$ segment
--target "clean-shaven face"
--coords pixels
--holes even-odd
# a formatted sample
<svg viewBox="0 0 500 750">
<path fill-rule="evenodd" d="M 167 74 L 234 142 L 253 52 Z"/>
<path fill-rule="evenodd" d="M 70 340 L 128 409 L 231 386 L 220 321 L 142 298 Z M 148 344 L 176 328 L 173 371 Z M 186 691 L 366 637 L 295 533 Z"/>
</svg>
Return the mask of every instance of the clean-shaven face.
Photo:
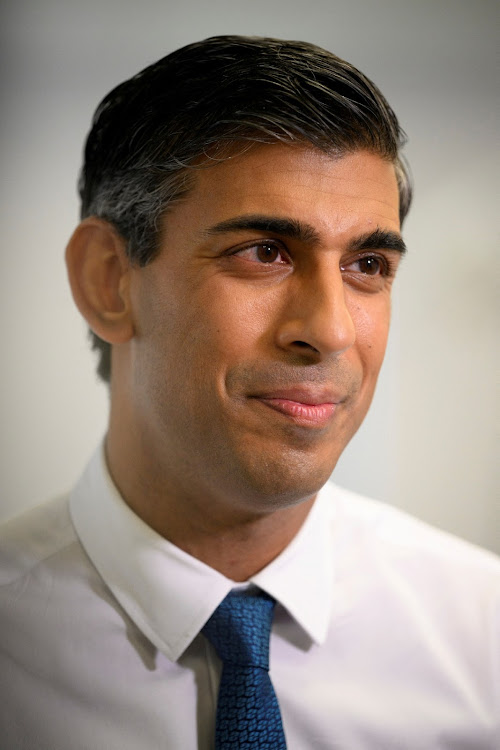
<svg viewBox="0 0 500 750">
<path fill-rule="evenodd" d="M 378 156 L 362 151 L 334 159 L 311 148 L 277 144 L 252 148 L 244 154 L 197 172 L 195 186 L 186 199 L 167 212 L 158 255 L 148 266 L 133 270 L 131 286 L 135 333 L 132 345 L 130 396 L 141 444 L 167 485 L 183 503 L 200 503 L 221 513 L 235 509 L 258 513 L 293 504 L 314 495 L 328 478 L 344 448 L 358 428 L 369 407 L 385 350 L 389 325 L 391 287 L 404 246 L 400 237 L 398 190 L 393 166 Z"/>
</svg>

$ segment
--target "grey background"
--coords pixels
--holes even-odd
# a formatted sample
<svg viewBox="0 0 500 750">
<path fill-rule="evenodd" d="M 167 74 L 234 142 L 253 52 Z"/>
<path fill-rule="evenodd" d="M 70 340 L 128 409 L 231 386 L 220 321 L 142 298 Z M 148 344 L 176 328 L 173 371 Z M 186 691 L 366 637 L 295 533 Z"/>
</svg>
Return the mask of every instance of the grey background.
<svg viewBox="0 0 500 750">
<path fill-rule="evenodd" d="M 298 38 L 320 44 L 357 65 L 378 84 L 395 109 L 410 139 L 407 151 L 416 184 L 415 203 L 404 233 L 410 251 L 396 286 L 390 344 L 373 407 L 363 427 L 347 449 L 334 475 L 336 482 L 387 501 L 441 527 L 500 552 L 500 516 L 496 491 L 495 433 L 496 313 L 495 297 L 498 173 L 496 126 L 498 120 L 497 75 L 494 52 L 497 3 L 486 0 L 312 0 L 307 3 L 285 0 L 178 2 L 111 0 L 8 0 L 1 5 L 1 147 L 2 151 L 0 317 L 2 349 L 1 429 L 0 439 L 1 515 L 6 517 L 70 488 L 106 427 L 108 393 L 96 380 L 84 326 L 71 302 L 63 262 L 64 246 L 77 220 L 76 178 L 84 139 L 95 105 L 112 86 L 178 46 L 215 34 L 236 33 Z"/>
</svg>

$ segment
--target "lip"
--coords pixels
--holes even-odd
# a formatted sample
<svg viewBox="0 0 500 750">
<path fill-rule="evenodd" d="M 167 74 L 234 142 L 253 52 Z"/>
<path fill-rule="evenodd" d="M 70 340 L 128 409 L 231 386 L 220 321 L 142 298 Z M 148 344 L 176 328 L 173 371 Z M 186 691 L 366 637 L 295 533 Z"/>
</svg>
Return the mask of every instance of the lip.
<svg viewBox="0 0 500 750">
<path fill-rule="evenodd" d="M 290 388 L 270 393 L 260 394 L 252 397 L 264 405 L 283 415 L 298 425 L 322 427 L 327 425 L 333 416 L 338 404 L 342 399 L 337 395 L 329 391 L 300 388 Z"/>
</svg>

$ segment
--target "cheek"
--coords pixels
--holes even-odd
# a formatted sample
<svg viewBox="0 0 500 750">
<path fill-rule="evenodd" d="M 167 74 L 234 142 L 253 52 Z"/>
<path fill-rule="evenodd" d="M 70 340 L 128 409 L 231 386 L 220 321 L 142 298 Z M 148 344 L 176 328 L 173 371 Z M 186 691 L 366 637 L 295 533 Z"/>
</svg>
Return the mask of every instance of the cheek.
<svg viewBox="0 0 500 750">
<path fill-rule="evenodd" d="M 358 300 L 354 302 L 351 308 L 351 313 L 356 329 L 356 347 L 363 364 L 365 375 L 377 375 L 383 360 L 387 343 L 390 320 L 390 295 L 373 295 L 364 299 L 364 304 Z"/>
<path fill-rule="evenodd" d="M 189 317 L 189 327 L 200 350 L 208 350 L 212 366 L 217 366 L 217 361 L 224 366 L 234 357 L 243 358 L 250 358 L 256 354 L 259 347 L 267 338 L 273 316 L 273 303 L 272 296 L 261 291 L 257 294 L 249 287 L 226 279 L 224 284 L 212 283 L 193 299 L 187 313 Z"/>
<path fill-rule="evenodd" d="M 135 293 L 137 359 L 142 359 L 142 366 L 159 371 L 170 381 L 183 381 L 185 388 L 204 380 L 206 388 L 209 373 L 215 374 L 216 379 L 223 381 L 225 372 L 237 361 L 252 359 L 266 335 L 272 318 L 273 294 L 219 274 L 182 276 L 177 273 L 151 275 L 148 285 L 137 286 Z M 175 278 L 177 283 L 168 283 L 170 278 Z M 157 281 L 163 275 L 161 286 Z"/>
</svg>

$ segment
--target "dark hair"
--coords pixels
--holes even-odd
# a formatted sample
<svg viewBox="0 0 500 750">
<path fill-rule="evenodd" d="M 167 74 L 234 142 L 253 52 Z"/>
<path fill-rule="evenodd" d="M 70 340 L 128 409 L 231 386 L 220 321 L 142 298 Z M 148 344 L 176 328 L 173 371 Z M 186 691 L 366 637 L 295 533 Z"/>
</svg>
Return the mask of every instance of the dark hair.
<svg viewBox="0 0 500 750">
<path fill-rule="evenodd" d="M 308 143 L 328 153 L 341 154 L 364 148 L 394 163 L 399 188 L 401 221 L 406 216 L 411 202 L 411 182 L 400 152 L 406 138 L 391 108 L 376 86 L 353 66 L 320 47 L 303 42 L 236 36 L 219 36 L 183 47 L 148 67 L 110 92 L 97 108 L 86 144 L 79 188 L 82 203 L 81 216 L 95 215 L 111 222 L 127 242 L 127 252 L 133 262 L 145 266 L 157 252 L 159 224 L 166 210 L 189 191 L 197 168 L 216 163 L 234 153 L 235 148 L 260 143 L 287 142 Z M 94 348 L 100 352 L 99 374 L 105 381 L 110 379 L 110 345 L 92 333 Z"/>
</svg>

